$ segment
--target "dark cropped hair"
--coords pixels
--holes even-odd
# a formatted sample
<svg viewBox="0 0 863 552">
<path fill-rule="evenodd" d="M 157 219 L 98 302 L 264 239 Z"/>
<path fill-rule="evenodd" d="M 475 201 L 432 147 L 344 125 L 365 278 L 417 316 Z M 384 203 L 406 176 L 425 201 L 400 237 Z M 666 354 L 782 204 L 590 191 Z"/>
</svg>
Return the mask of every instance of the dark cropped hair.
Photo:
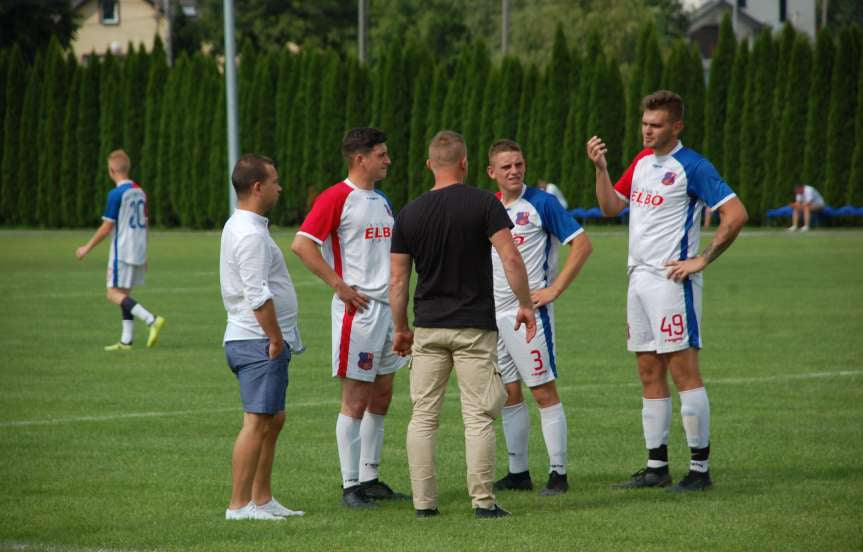
<svg viewBox="0 0 863 552">
<path fill-rule="evenodd" d="M 237 162 L 232 172 L 231 180 L 236 193 L 238 197 L 244 197 L 250 192 L 252 185 L 256 182 L 262 182 L 268 178 L 267 165 L 275 167 L 275 162 L 268 157 L 261 155 L 249 153 L 242 156 Z"/>
<path fill-rule="evenodd" d="M 668 90 L 659 90 L 643 98 L 641 105 L 642 111 L 664 109 L 669 113 L 672 122 L 684 119 L 684 104 L 682 98 L 677 94 Z"/>
<path fill-rule="evenodd" d="M 368 154 L 377 144 L 381 144 L 386 142 L 388 138 L 385 133 L 377 129 L 369 127 L 359 127 L 348 130 L 344 135 L 342 140 L 341 149 L 343 157 L 350 162 L 350 159 L 357 154 Z"/>
<path fill-rule="evenodd" d="M 520 145 L 515 141 L 508 139 L 499 139 L 492 143 L 488 151 L 488 158 L 490 165 L 494 156 L 500 153 L 507 152 L 522 152 Z"/>
</svg>

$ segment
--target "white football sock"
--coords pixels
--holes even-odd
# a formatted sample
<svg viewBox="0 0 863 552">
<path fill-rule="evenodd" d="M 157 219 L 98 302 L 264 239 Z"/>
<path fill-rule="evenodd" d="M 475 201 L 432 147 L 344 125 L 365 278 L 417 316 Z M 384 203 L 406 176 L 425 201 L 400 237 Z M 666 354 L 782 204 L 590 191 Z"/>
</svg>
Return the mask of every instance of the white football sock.
<svg viewBox="0 0 863 552">
<path fill-rule="evenodd" d="M 134 320 L 127 320 L 123 319 L 122 324 L 121 343 L 127 344 L 131 344 L 133 340 Z"/>
<path fill-rule="evenodd" d="M 667 444 L 672 413 L 672 402 L 670 397 L 658 399 L 651 399 L 643 398 L 642 421 L 646 447 L 648 450 L 655 449 Z M 647 467 L 652 468 L 660 468 L 668 465 L 667 461 L 648 459 Z"/>
<path fill-rule="evenodd" d="M 529 412 L 526 405 L 524 401 L 515 405 L 502 407 L 502 414 L 504 434 L 508 452 L 510 474 L 528 471 L 528 445 L 530 426 Z"/>
<path fill-rule="evenodd" d="M 701 387 L 679 393 L 681 404 L 681 415 L 689 449 L 704 449 L 709 446 L 710 438 L 709 432 L 710 414 L 708 397 L 705 389 Z M 689 469 L 693 471 L 706 472 L 709 468 L 709 461 L 705 458 L 697 460 L 691 460 Z"/>
<path fill-rule="evenodd" d="M 549 457 L 549 472 L 554 471 L 562 475 L 566 474 L 567 454 L 567 422 L 565 412 L 561 402 L 548 407 L 539 409 L 541 417 L 541 425 L 544 438 Z"/>
<path fill-rule="evenodd" d="M 138 302 L 131 310 L 132 315 L 139 319 L 143 321 L 148 325 L 151 325 L 155 320 L 155 316 L 145 308 Z"/>
<path fill-rule="evenodd" d="M 358 471 L 361 444 L 360 439 L 360 430 L 361 420 L 350 417 L 339 413 L 336 426 L 336 433 L 340 464 L 344 488 L 355 486 L 359 484 Z"/>
<path fill-rule="evenodd" d="M 384 436 L 384 426 L 385 416 L 371 413 L 367 410 L 364 414 L 359 430 L 361 445 L 361 449 L 359 467 L 359 482 L 365 482 L 379 478 L 379 467 Z"/>
</svg>

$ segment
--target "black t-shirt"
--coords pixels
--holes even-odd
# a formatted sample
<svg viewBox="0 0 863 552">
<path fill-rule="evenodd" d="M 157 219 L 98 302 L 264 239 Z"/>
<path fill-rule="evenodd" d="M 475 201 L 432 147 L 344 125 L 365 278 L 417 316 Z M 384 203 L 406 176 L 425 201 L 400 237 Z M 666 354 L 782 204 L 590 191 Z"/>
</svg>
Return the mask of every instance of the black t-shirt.
<svg viewBox="0 0 863 552">
<path fill-rule="evenodd" d="M 456 184 L 442 189 L 426 192 L 401 210 L 396 219 L 391 244 L 391 252 L 411 255 L 415 263 L 418 279 L 414 300 L 414 326 L 428 328 L 471 328 L 497 330 L 494 307 L 490 237 L 502 229 L 514 227 L 501 202 L 490 192 L 461 184 Z"/>
</svg>

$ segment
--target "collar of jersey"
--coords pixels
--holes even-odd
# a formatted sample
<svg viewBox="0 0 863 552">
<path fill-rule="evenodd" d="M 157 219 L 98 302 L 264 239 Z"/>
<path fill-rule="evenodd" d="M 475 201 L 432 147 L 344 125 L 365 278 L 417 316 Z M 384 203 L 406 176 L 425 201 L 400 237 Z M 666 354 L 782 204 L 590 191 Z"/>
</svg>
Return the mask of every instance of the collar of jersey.
<svg viewBox="0 0 863 552">
<path fill-rule="evenodd" d="M 126 184 L 132 184 L 133 182 L 132 180 L 128 179 L 116 183 L 116 187 L 119 187 Z"/>
<path fill-rule="evenodd" d="M 654 150 L 654 155 L 657 160 L 662 161 L 667 159 L 672 156 L 684 147 L 682 143 L 679 139 L 676 146 L 667 154 L 663 155 L 657 155 Z"/>
<path fill-rule="evenodd" d="M 522 185 L 522 189 L 520 195 L 508 205 L 504 204 L 505 208 L 509 209 L 508 208 L 516 203 L 521 200 L 524 196 L 526 192 L 527 188 L 526 184 L 523 181 Z M 503 196 L 501 192 L 501 201 L 503 204 Z"/>
</svg>

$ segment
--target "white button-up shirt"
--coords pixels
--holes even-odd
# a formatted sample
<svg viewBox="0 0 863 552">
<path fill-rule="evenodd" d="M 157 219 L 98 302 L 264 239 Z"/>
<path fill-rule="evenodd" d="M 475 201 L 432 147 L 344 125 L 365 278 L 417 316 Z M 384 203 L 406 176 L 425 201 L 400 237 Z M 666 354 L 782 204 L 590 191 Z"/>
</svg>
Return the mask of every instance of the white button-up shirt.
<svg viewBox="0 0 863 552">
<path fill-rule="evenodd" d="M 268 230 L 268 219 L 251 211 L 236 209 L 223 228 L 220 253 L 220 278 L 222 298 L 227 314 L 227 325 L 223 341 L 265 339 L 266 335 L 257 320 L 253 311 L 259 308 L 272 298 L 278 323 L 285 341 L 294 353 L 302 352 L 303 347 L 297 327 L 298 306 L 295 290 L 282 253 L 271 237 Z"/>
</svg>

